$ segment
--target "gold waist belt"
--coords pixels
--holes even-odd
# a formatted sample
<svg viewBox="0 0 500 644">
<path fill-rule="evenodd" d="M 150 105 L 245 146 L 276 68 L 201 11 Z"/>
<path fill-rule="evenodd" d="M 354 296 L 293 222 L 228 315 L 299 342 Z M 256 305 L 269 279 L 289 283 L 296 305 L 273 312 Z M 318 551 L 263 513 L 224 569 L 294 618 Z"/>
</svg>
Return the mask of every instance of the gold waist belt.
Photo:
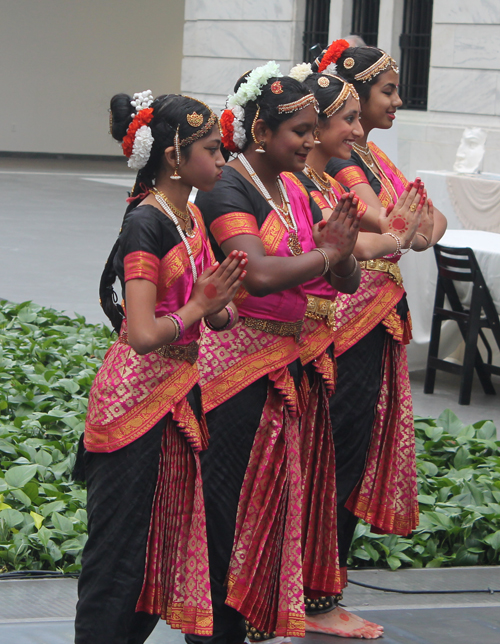
<svg viewBox="0 0 500 644">
<path fill-rule="evenodd" d="M 384 259 L 374 259 L 370 260 L 364 261 L 359 262 L 361 268 L 382 272 L 386 272 L 390 278 L 394 280 L 398 286 L 401 286 L 403 282 L 402 275 L 400 269 L 398 265 L 394 263 Z"/>
<path fill-rule="evenodd" d="M 245 325 L 253 329 L 281 336 L 293 336 L 296 342 L 299 342 L 303 324 L 302 320 L 290 323 L 288 322 L 281 322 L 270 320 L 251 317 L 245 317 L 240 319 Z"/>
<path fill-rule="evenodd" d="M 166 344 L 156 350 L 152 351 L 165 358 L 171 358 L 177 360 L 183 360 L 188 362 L 193 365 L 198 360 L 199 348 L 198 342 L 194 341 L 186 345 L 182 345 Z M 128 345 L 128 334 L 125 332 L 120 335 L 118 339 L 120 343 Z"/>
<path fill-rule="evenodd" d="M 321 319 L 325 319 L 327 326 L 334 328 L 335 324 L 336 302 L 327 299 L 323 299 L 312 295 L 307 295 L 307 307 L 305 317 L 318 320 Z"/>
</svg>

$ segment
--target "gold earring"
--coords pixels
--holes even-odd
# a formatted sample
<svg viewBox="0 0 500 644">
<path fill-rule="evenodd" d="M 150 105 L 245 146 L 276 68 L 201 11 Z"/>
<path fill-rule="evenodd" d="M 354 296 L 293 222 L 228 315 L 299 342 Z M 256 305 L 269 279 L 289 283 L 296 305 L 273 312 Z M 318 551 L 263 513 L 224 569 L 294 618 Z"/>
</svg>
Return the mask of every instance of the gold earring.
<svg viewBox="0 0 500 644">
<path fill-rule="evenodd" d="M 256 150 L 256 152 L 261 153 L 265 153 L 264 145 L 264 141 L 258 141 L 255 134 L 255 126 L 259 116 L 260 112 L 260 106 L 258 106 L 257 109 L 254 119 L 252 123 L 251 130 L 252 137 L 254 142 L 259 146 Z"/>
<path fill-rule="evenodd" d="M 175 180 L 179 180 L 181 177 L 178 172 L 180 164 L 180 149 L 179 128 L 180 126 L 178 125 L 174 139 L 174 143 L 176 159 L 176 165 L 174 170 L 174 174 L 170 176 L 170 179 Z"/>
<path fill-rule="evenodd" d="M 314 132 L 314 143 L 316 144 L 320 144 L 321 142 L 318 137 L 319 135 L 319 131 L 317 128 Z"/>
</svg>

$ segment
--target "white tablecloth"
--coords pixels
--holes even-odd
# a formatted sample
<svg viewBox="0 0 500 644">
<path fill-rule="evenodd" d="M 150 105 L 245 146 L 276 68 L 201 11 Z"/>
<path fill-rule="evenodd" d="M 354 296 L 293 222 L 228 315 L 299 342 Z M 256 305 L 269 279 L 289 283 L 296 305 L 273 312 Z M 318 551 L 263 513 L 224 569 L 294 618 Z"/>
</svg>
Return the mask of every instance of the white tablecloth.
<svg viewBox="0 0 500 644">
<path fill-rule="evenodd" d="M 413 323 L 413 339 L 408 348 L 409 369 L 413 370 L 425 368 L 426 364 L 431 325 L 437 275 L 437 270 L 433 249 L 420 253 L 410 252 L 401 258 L 400 265 L 402 271 Z M 500 234 L 474 230 L 447 230 L 440 243 L 452 247 L 469 247 L 473 249 L 498 311 L 500 312 Z M 447 357 L 453 353 L 461 343 L 462 339 L 456 323 L 452 321 L 443 323 L 440 346 L 440 357 Z M 467 300 L 467 286 L 460 294 Z"/>
</svg>

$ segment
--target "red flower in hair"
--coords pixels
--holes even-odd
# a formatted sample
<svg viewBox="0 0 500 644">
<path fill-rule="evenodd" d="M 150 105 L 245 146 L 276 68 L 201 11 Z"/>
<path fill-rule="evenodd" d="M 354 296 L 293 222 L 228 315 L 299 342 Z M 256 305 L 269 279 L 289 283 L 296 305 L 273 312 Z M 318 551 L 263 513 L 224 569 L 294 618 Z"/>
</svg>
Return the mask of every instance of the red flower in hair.
<svg viewBox="0 0 500 644">
<path fill-rule="evenodd" d="M 225 109 L 222 113 L 220 119 L 220 123 L 222 131 L 222 142 L 225 149 L 231 152 L 239 152 L 239 151 L 234 142 L 233 135 L 234 137 L 234 131 L 233 122 L 235 117 L 233 113 L 230 109 Z"/>
<path fill-rule="evenodd" d="M 336 63 L 344 51 L 346 49 L 350 47 L 350 45 L 345 39 L 340 39 L 333 42 L 329 47 L 325 53 L 318 68 L 318 73 L 320 73 L 326 69 L 330 63 Z"/>
<path fill-rule="evenodd" d="M 153 117 L 153 108 L 145 108 L 135 115 L 128 128 L 127 133 L 122 142 L 122 148 L 125 156 L 129 159 L 132 154 L 134 141 L 137 130 L 141 127 L 150 123 Z"/>
</svg>

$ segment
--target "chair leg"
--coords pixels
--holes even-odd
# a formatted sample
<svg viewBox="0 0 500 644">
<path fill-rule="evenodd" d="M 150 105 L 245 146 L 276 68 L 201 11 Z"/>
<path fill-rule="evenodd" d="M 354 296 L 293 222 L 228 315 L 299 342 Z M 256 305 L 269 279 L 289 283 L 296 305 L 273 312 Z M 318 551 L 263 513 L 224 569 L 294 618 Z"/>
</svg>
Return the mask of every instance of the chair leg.
<svg viewBox="0 0 500 644">
<path fill-rule="evenodd" d="M 469 319 L 466 327 L 465 340 L 465 349 L 460 388 L 459 401 L 459 405 L 469 405 L 470 403 L 474 371 L 477 361 L 478 352 L 477 344 L 480 327 L 481 304 L 478 300 L 476 289 L 474 288 L 471 301 Z M 479 354 L 479 359 L 482 360 Z"/>
<path fill-rule="evenodd" d="M 438 358 L 442 319 L 440 316 L 434 312 L 431 329 L 431 333 L 429 345 L 427 365 L 424 386 L 424 393 L 429 394 L 433 394 L 435 385 L 436 373 L 436 368 L 429 366 L 430 358 Z M 438 279 L 434 307 L 434 311 L 444 305 L 444 291 L 438 276 Z"/>
</svg>

